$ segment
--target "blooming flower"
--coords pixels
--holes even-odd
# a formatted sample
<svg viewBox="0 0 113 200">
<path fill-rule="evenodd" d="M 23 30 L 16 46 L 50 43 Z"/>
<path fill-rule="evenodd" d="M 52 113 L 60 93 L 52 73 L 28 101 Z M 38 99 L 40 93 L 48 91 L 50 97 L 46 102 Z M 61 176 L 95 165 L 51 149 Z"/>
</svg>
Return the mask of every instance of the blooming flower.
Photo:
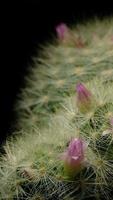
<svg viewBox="0 0 113 200">
<path fill-rule="evenodd" d="M 74 175 L 80 171 L 85 159 L 85 154 L 84 156 L 86 146 L 85 143 L 82 139 L 79 138 L 75 138 L 70 141 L 72 142 L 70 142 L 68 147 L 62 158 L 63 159 L 65 164 L 65 168 L 68 173 L 73 176 Z"/>
<path fill-rule="evenodd" d="M 64 23 L 60 23 L 57 27 L 56 25 L 56 29 L 55 27 L 57 33 L 57 37 L 61 40 L 64 40 L 66 35 L 68 32 L 68 28 L 66 24 Z"/>
<path fill-rule="evenodd" d="M 79 83 L 79 85 L 78 83 L 76 87 L 77 95 L 77 105 L 79 109 L 81 112 L 85 112 L 89 110 L 92 106 L 93 101 L 93 97 L 90 91 L 81 83 Z"/>
</svg>

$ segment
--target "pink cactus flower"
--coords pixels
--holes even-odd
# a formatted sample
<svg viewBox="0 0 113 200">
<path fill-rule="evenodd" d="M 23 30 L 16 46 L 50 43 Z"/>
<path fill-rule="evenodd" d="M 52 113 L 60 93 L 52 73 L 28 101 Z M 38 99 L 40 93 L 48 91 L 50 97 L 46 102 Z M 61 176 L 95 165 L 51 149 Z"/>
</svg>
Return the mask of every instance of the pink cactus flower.
<svg viewBox="0 0 113 200">
<path fill-rule="evenodd" d="M 80 37 L 76 37 L 75 33 L 74 35 L 73 32 L 68 27 L 65 23 L 60 23 L 60 24 L 55 27 L 55 28 L 57 35 L 58 39 L 62 41 L 64 44 L 68 44 L 76 47 L 77 48 L 82 48 L 86 45 L 85 44 L 81 37 L 79 36 Z"/>
<path fill-rule="evenodd" d="M 73 138 L 75 139 L 72 139 L 66 151 L 63 155 L 62 159 L 64 160 L 65 164 L 65 168 L 68 173 L 73 176 L 74 175 L 80 171 L 84 164 L 85 158 L 85 153 L 86 145 L 84 141 L 82 139 L 78 138 Z"/>
<path fill-rule="evenodd" d="M 93 96 L 89 90 L 81 83 L 79 83 L 79 85 L 78 83 L 76 87 L 77 95 L 77 105 L 79 109 L 81 112 L 85 112 L 89 111 L 92 106 L 93 100 Z"/>
<path fill-rule="evenodd" d="M 65 38 L 65 36 L 68 32 L 68 28 L 66 24 L 64 23 L 59 23 L 61 24 L 57 25 L 55 29 L 56 29 L 57 36 L 60 40 L 64 40 Z"/>
</svg>

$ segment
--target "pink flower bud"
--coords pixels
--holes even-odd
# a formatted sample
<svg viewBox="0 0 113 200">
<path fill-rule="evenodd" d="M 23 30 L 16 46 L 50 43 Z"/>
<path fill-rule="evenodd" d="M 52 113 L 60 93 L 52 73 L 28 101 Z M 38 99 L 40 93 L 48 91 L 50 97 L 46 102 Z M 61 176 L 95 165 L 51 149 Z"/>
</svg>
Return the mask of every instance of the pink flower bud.
<svg viewBox="0 0 113 200">
<path fill-rule="evenodd" d="M 62 23 L 60 23 L 57 27 L 56 25 L 56 29 L 55 27 L 57 33 L 57 37 L 61 40 L 64 40 L 65 38 L 65 36 L 68 32 L 68 28 L 66 24 Z"/>
<path fill-rule="evenodd" d="M 78 83 L 76 87 L 77 95 L 77 105 L 80 111 L 82 112 L 86 112 L 91 109 L 93 101 L 93 96 L 89 90 L 81 83 L 79 83 L 79 85 Z"/>
<path fill-rule="evenodd" d="M 77 48 L 82 48 L 86 45 L 85 44 L 83 40 L 80 35 L 78 36 L 72 32 L 65 23 L 60 23 L 60 24 L 55 27 L 55 28 L 57 35 L 58 39 L 59 39 L 65 44 L 71 45 L 76 47 Z"/>
<path fill-rule="evenodd" d="M 65 164 L 65 168 L 68 173 L 69 174 L 73 176 L 74 175 L 80 171 L 84 164 L 85 157 L 84 154 L 86 146 L 84 141 L 82 139 L 78 138 L 73 138 L 75 139 L 72 139 L 66 151 L 63 155 L 62 159 L 64 160 Z"/>
</svg>

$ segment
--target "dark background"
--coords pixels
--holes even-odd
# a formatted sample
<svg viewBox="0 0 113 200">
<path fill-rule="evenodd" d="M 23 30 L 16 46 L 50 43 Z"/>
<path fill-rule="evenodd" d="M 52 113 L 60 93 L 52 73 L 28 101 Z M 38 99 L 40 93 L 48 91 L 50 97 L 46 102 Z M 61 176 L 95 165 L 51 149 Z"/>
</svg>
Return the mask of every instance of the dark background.
<svg viewBox="0 0 113 200">
<path fill-rule="evenodd" d="M 80 5 L 78 1 L 61 1 L 55 0 L 51 1 L 47 0 L 34 0 L 28 1 L 23 0 L 15 3 L 10 1 L 10 3 L 5 3 L 1 9 L 3 13 L 2 15 L 1 33 L 3 34 L 0 38 L 4 46 L 0 45 L 2 54 L 1 63 L 0 70 L 1 68 L 0 78 L 1 82 L 0 103 L 0 113 L 1 117 L 0 130 L 0 144 L 5 140 L 7 135 L 11 134 L 11 130 L 10 126 L 15 122 L 15 117 L 13 109 L 17 94 L 19 93 L 21 87 L 24 87 L 24 76 L 26 75 L 27 69 L 32 63 L 32 56 L 36 54 L 37 45 L 42 44 L 47 41 L 52 39 L 52 35 L 55 35 L 55 31 L 54 28 L 58 23 L 63 22 L 70 24 L 74 22 L 81 22 L 82 20 L 86 20 L 95 16 L 103 17 L 113 15 L 113 8 L 111 4 L 107 1 L 106 3 L 102 2 L 100 6 L 91 2 L 87 4 L 80 1 Z"/>
</svg>

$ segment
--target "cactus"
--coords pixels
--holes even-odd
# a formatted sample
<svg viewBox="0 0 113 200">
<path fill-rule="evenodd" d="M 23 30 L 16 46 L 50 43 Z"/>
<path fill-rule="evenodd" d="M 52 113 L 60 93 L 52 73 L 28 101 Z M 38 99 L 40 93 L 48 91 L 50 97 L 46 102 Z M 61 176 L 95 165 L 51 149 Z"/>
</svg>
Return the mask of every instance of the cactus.
<svg viewBox="0 0 113 200">
<path fill-rule="evenodd" d="M 70 95 L 73 91 L 73 89 L 78 81 L 85 82 L 91 79 L 97 75 L 105 77 L 105 81 L 112 79 L 113 70 L 112 67 L 112 57 L 113 53 L 112 44 L 112 19 L 101 21 L 101 27 L 99 21 L 97 20 L 94 22 L 90 22 L 84 25 L 79 25 L 75 27 L 71 30 L 69 29 L 66 39 L 62 41 L 58 39 L 50 45 L 44 48 L 43 54 L 41 51 L 40 58 L 33 58 L 34 62 L 34 66 L 30 71 L 29 75 L 26 79 L 26 86 L 20 95 L 20 100 L 17 104 L 16 107 L 19 119 L 17 124 L 23 129 L 28 128 L 28 129 L 36 124 L 42 124 L 42 127 L 48 120 L 49 114 L 54 113 L 58 109 L 60 101 L 61 103 L 65 97 Z M 85 45 L 79 46 L 75 43 L 80 41 Z"/>
<path fill-rule="evenodd" d="M 4 147 L 5 153 L 0 158 L 0 199 L 17 200 L 15 199 L 37 200 L 51 200 L 55 199 L 62 200 L 81 200 L 90 199 L 99 200 L 103 199 L 108 200 L 112 199 L 113 185 L 113 96 L 112 92 L 113 84 L 113 45 L 112 36 L 113 38 L 112 18 L 101 20 L 97 19 L 87 23 L 70 28 L 66 24 L 62 23 L 55 28 L 57 33 L 57 38 L 53 43 L 44 48 L 39 58 L 34 57 L 34 66 L 30 70 L 29 75 L 26 79 L 26 86 L 22 91 L 16 105 L 18 120 L 15 131 L 12 137 L 8 138 Z"/>
</svg>

